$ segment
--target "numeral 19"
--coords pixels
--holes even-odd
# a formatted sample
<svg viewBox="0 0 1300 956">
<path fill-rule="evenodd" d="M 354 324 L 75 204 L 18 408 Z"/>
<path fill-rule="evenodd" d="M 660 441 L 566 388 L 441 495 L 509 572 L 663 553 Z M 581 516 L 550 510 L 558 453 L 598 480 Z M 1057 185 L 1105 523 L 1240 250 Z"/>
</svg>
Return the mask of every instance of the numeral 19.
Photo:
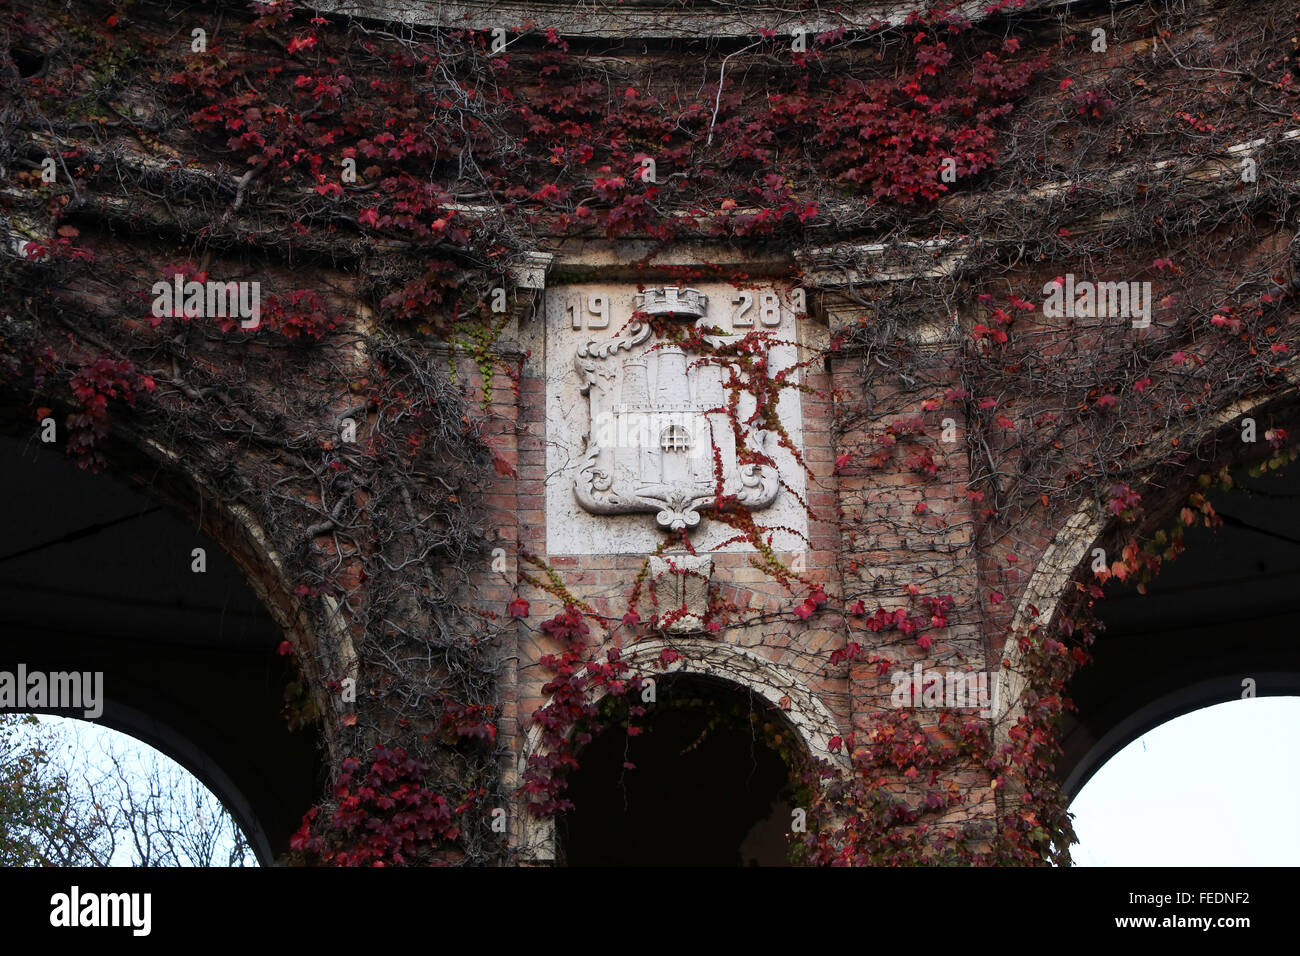
<svg viewBox="0 0 1300 956">
<path fill-rule="evenodd" d="M 588 329 L 603 329 L 609 327 L 610 311 L 609 302 L 606 295 L 598 293 L 593 293 L 586 296 L 585 311 L 588 315 L 585 324 Z M 572 329 L 576 330 L 584 328 L 584 297 L 580 294 L 568 302 L 565 312 L 569 315 Z"/>
</svg>

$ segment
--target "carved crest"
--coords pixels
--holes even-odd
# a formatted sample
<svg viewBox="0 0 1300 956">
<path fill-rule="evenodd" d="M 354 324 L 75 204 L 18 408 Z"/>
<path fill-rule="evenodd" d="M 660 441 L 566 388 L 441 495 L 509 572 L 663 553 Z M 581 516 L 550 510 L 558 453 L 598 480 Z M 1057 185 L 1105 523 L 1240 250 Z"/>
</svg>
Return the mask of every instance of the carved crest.
<svg viewBox="0 0 1300 956">
<path fill-rule="evenodd" d="M 770 465 L 740 460 L 768 450 L 768 431 L 729 420 L 724 382 L 729 372 L 719 360 L 685 354 L 681 348 L 654 336 L 651 326 L 636 315 L 655 315 L 696 322 L 697 327 L 708 328 L 708 297 L 696 290 L 665 287 L 638 293 L 634 318 L 624 333 L 608 338 L 586 340 L 576 351 L 574 364 L 589 406 L 589 427 L 584 439 L 583 459 L 575 479 L 575 495 L 582 508 L 594 514 L 653 513 L 660 529 L 678 531 L 699 526 L 702 512 L 741 505 L 752 510 L 764 509 L 776 499 L 780 486 L 777 470 Z M 728 336 L 705 335 L 706 340 L 719 344 Z"/>
</svg>

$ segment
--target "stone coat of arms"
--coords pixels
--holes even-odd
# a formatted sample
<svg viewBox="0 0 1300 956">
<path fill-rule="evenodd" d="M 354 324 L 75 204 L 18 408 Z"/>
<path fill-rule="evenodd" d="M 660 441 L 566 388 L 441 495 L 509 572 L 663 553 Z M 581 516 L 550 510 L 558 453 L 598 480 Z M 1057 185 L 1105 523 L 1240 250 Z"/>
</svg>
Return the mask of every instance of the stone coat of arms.
<svg viewBox="0 0 1300 956">
<path fill-rule="evenodd" d="M 701 355 L 688 356 L 680 347 L 654 335 L 652 327 L 642 316 L 661 316 L 677 321 L 693 321 L 711 344 L 721 344 L 733 336 L 709 334 L 708 296 L 696 290 L 666 287 L 637 294 L 633 318 L 620 335 L 586 339 L 576 350 L 574 364 L 589 406 L 589 427 L 583 438 L 583 456 L 575 481 L 575 494 L 580 507 L 593 514 L 650 513 L 662 530 L 679 532 L 697 527 L 704 511 L 740 506 L 753 510 L 765 508 L 775 500 L 781 487 L 776 467 L 753 459 L 768 454 L 769 432 L 729 417 L 724 382 L 731 374 L 723 360 Z"/>
</svg>

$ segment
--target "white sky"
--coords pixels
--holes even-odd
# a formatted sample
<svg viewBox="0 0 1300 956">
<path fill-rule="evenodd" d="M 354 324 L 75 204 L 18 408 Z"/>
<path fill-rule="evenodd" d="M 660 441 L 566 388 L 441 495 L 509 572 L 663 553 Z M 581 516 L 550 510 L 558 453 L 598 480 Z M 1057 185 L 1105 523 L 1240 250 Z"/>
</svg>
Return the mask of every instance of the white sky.
<svg viewBox="0 0 1300 956">
<path fill-rule="evenodd" d="M 111 772 L 112 765 L 106 754 L 111 750 L 117 753 L 131 779 L 146 779 L 151 761 L 156 760 L 164 780 L 192 781 L 213 797 L 213 807 L 220 805 L 216 797 L 184 767 L 163 753 L 129 735 L 90 721 L 49 715 L 39 715 L 40 722 L 60 729 L 63 744 L 51 751 L 52 762 L 70 772 L 75 782 L 84 773 L 97 777 Z M 129 839 L 122 839 L 112 858 L 112 866 L 132 866 L 132 852 Z M 184 801 L 185 789 L 178 789 L 175 793 L 174 813 L 185 813 Z M 223 839 L 219 845 L 225 853 L 233 841 Z M 248 865 L 258 865 L 250 852 Z"/>
<path fill-rule="evenodd" d="M 1300 697 L 1271 697 L 1234 701 L 1199 710 L 1166 723 L 1129 744 L 1098 771 L 1070 805 L 1079 842 L 1071 851 L 1077 866 L 1293 866 L 1300 863 L 1300 704 Z"/>
</svg>

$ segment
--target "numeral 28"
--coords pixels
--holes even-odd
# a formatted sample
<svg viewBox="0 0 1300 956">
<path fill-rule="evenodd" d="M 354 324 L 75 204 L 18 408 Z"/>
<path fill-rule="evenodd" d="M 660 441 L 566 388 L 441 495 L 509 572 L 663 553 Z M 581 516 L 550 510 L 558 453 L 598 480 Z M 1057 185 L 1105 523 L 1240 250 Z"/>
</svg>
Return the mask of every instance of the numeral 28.
<svg viewBox="0 0 1300 956">
<path fill-rule="evenodd" d="M 774 291 L 760 293 L 758 313 L 760 322 L 763 326 L 771 327 L 778 326 L 781 321 L 780 298 Z M 731 302 L 738 307 L 733 311 L 732 320 L 733 327 L 752 327 L 754 323 L 752 309 L 754 298 L 752 293 L 741 290 Z"/>
</svg>

